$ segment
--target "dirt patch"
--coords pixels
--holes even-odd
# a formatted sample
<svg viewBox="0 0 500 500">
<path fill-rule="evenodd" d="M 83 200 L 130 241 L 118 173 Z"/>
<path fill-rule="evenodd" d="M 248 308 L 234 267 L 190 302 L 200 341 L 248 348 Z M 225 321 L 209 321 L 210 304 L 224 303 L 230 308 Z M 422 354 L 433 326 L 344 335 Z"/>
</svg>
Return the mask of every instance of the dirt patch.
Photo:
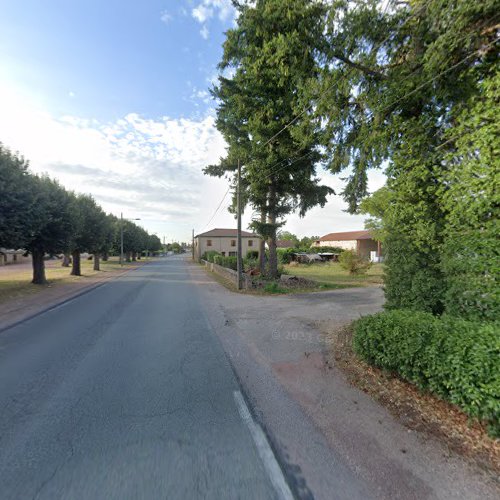
<svg viewBox="0 0 500 500">
<path fill-rule="evenodd" d="M 371 396 L 384 406 L 407 427 L 439 439 L 446 444 L 448 448 L 473 461 L 482 468 L 496 475 L 500 474 L 500 440 L 492 438 L 488 435 L 484 426 L 477 422 L 472 422 L 459 408 L 428 393 L 423 392 L 413 385 L 392 374 L 371 366 L 359 359 L 352 349 L 352 328 L 347 325 L 325 333 L 328 349 L 326 354 L 327 362 L 336 365 L 346 376 L 350 383 Z"/>
</svg>

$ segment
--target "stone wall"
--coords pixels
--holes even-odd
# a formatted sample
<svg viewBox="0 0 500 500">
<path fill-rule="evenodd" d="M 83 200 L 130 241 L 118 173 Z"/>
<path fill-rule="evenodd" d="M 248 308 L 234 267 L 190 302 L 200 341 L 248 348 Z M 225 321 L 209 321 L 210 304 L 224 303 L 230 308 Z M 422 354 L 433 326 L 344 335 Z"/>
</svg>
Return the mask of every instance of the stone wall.
<svg viewBox="0 0 500 500">
<path fill-rule="evenodd" d="M 209 270 L 215 273 L 231 282 L 237 288 L 237 272 L 231 269 L 221 266 L 217 264 L 211 263 L 201 259 L 201 263 Z M 250 277 L 244 274 L 243 273 L 242 280 L 242 288 L 245 289 L 252 288 L 252 281 Z"/>
</svg>

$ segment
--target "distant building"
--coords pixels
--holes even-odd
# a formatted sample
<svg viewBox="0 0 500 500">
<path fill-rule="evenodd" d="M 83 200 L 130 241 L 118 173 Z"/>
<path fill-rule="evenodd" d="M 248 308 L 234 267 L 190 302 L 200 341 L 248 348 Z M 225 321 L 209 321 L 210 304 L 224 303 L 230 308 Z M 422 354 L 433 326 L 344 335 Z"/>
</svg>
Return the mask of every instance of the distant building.
<svg viewBox="0 0 500 500">
<path fill-rule="evenodd" d="M 199 261 L 204 253 L 210 251 L 216 251 L 225 256 L 237 256 L 237 229 L 223 229 L 217 228 L 195 236 L 194 243 L 194 258 Z M 249 232 L 242 231 L 242 256 L 245 257 L 250 250 L 258 252 L 259 250 L 260 236 Z"/>
<path fill-rule="evenodd" d="M 327 234 L 314 242 L 313 246 L 318 247 L 338 247 L 347 250 L 352 250 L 357 252 L 361 256 L 376 262 L 381 261 L 381 243 L 373 239 L 370 231 L 366 230 L 362 230 L 358 231 L 355 231 L 332 233 Z"/>
<path fill-rule="evenodd" d="M 30 257 L 25 255 L 25 250 L 19 249 L 12 249 L 0 248 L 0 266 L 8 264 L 12 264 L 25 262 L 31 259 Z"/>
<path fill-rule="evenodd" d="M 294 242 L 289 240 L 277 240 L 276 244 L 277 248 L 294 248 L 295 246 Z"/>
</svg>

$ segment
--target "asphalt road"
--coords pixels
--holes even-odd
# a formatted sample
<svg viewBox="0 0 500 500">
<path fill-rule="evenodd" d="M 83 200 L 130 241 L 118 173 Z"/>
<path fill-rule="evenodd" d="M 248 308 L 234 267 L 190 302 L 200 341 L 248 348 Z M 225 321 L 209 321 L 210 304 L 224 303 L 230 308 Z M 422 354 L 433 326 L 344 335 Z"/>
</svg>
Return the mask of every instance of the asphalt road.
<svg viewBox="0 0 500 500">
<path fill-rule="evenodd" d="M 282 498 L 287 492 L 273 458 L 262 434 L 246 410 L 234 374 L 219 341 L 205 318 L 197 289 L 202 285 L 191 279 L 184 263 L 177 259 L 168 259 L 145 266 L 43 314 L 0 333 L 0 499 L 38 498 L 42 499 L 213 498 Z"/>
</svg>

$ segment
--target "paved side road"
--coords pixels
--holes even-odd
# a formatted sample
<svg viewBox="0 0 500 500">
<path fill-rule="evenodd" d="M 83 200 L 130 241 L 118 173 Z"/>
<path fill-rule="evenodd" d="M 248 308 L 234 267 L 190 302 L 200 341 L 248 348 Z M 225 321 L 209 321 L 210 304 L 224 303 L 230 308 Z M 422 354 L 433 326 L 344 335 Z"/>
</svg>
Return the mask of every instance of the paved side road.
<svg viewBox="0 0 500 500">
<path fill-rule="evenodd" d="M 191 278 L 181 260 L 168 259 L 143 267 L 39 316 L 5 331 L 0 336 L 0 499 L 35 499 L 213 498 L 290 498 L 290 493 L 263 433 L 250 416 L 227 358 L 204 316 L 196 290 L 201 285 Z"/>
</svg>

